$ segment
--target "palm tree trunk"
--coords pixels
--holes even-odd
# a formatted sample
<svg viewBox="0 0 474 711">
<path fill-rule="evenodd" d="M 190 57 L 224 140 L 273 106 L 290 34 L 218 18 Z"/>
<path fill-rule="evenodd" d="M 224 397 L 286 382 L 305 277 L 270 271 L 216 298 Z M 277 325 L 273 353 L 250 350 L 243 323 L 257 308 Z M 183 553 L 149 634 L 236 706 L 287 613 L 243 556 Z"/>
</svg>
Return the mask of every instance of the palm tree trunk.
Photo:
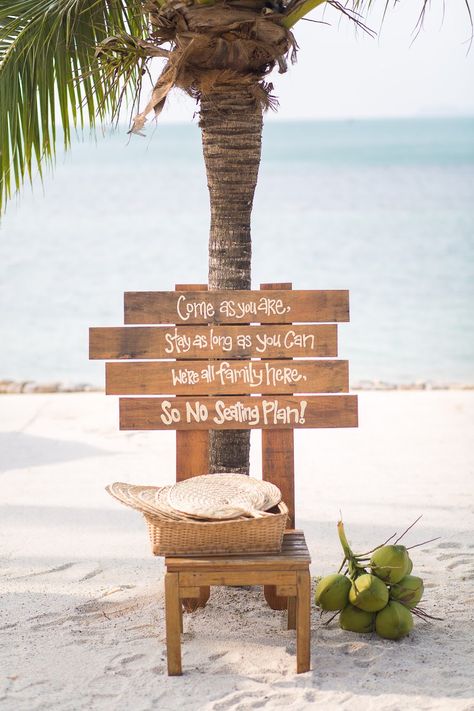
<svg viewBox="0 0 474 711">
<path fill-rule="evenodd" d="M 261 155 L 262 107 L 252 90 L 252 86 L 243 84 L 220 85 L 201 97 L 200 125 L 210 198 L 211 218 L 209 248 L 209 289 L 251 289 L 251 214 Z M 250 430 L 232 430 L 228 431 L 211 431 L 209 472 L 249 472 Z"/>
</svg>

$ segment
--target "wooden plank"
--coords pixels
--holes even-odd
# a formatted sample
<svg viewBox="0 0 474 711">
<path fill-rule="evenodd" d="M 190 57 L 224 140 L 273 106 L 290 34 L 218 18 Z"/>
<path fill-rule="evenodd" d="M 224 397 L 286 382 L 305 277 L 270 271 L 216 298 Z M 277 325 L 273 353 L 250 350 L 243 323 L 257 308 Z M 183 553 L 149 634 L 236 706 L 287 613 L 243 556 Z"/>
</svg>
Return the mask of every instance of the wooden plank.
<svg viewBox="0 0 474 711">
<path fill-rule="evenodd" d="M 176 482 L 181 481 L 190 477 L 202 474 L 207 474 L 209 469 L 209 432 L 205 430 L 193 430 L 176 431 Z M 186 612 L 191 613 L 200 608 L 204 608 L 210 596 L 210 587 L 199 587 L 199 595 L 190 597 L 184 596 L 181 601 L 182 607 Z M 207 291 L 207 284 L 175 284 L 176 291 Z"/>
<path fill-rule="evenodd" d="M 274 483 L 282 492 L 282 497 L 289 509 L 289 515 L 287 524 L 288 528 L 294 528 L 295 524 L 294 466 L 294 429 L 273 429 L 269 428 L 262 431 L 262 475 L 264 480 Z M 305 420 L 307 414 L 305 411 Z"/>
<path fill-rule="evenodd" d="M 201 586 L 199 589 L 201 594 L 196 598 L 192 598 L 186 597 L 181 600 L 183 610 L 189 613 L 194 613 L 197 609 L 205 607 L 210 596 L 210 586 Z"/>
<path fill-rule="evenodd" d="M 214 291 L 203 294 L 197 291 L 191 291 L 180 294 L 176 292 L 126 292 L 124 296 L 125 316 L 124 324 L 212 324 L 262 322 L 266 323 L 321 322 L 344 322 L 349 320 L 349 294 L 347 290 L 334 290 L 330 291 L 312 290 L 287 291 L 279 290 L 268 294 L 257 291 L 225 291 Z"/>
<path fill-rule="evenodd" d="M 209 470 L 209 433 L 205 430 L 195 430 L 189 429 L 187 430 L 176 431 L 176 482 L 181 481 L 190 477 L 203 474 L 207 474 Z M 187 611 L 193 611 L 199 607 L 204 607 L 209 597 L 210 593 L 209 588 L 201 591 L 202 595 L 198 601 L 194 599 L 187 599 L 183 601 L 183 605 Z M 185 291 L 192 289 L 199 291 L 207 291 L 207 285 L 176 284 L 176 291 Z"/>
<path fill-rule="evenodd" d="M 264 588 L 264 597 L 269 607 L 273 610 L 282 611 L 288 608 L 288 597 L 281 597 L 277 596 L 276 591 L 276 586 L 272 585 L 265 585 Z"/>
<path fill-rule="evenodd" d="M 358 420 L 357 405 L 357 395 L 328 395 L 326 396 L 280 396 L 275 398 L 267 397 L 233 397 L 195 399 L 191 398 L 120 398 L 120 430 L 133 430 L 239 429 L 306 428 L 357 427 Z"/>
<path fill-rule="evenodd" d="M 165 605 L 166 627 L 167 660 L 168 668 L 168 674 L 172 676 L 181 675 L 182 671 L 181 662 L 181 648 L 180 637 L 182 621 L 181 620 L 181 604 L 179 599 L 178 580 L 178 573 L 167 573 L 165 576 Z"/>
<path fill-rule="evenodd" d="M 250 585 L 278 584 L 285 585 L 294 585 L 296 582 L 297 571 L 263 570 L 259 569 L 259 558 L 256 557 L 254 564 L 248 563 L 246 567 L 239 571 L 216 570 L 207 572 L 203 571 L 195 572 L 180 572 L 179 575 L 180 584 L 191 587 L 198 586 L 216 586 L 227 585 L 231 586 Z"/>
<path fill-rule="evenodd" d="M 297 591 L 296 589 L 296 585 L 275 585 L 276 593 L 277 597 L 287 597 L 296 596 Z"/>
<path fill-rule="evenodd" d="M 296 614 L 296 627 L 297 665 L 297 673 L 303 673 L 310 670 L 310 646 L 311 628 L 310 624 L 311 612 L 311 581 L 309 571 L 298 571 L 297 576 L 297 591 Z"/>
<path fill-rule="evenodd" d="M 200 596 L 200 592 L 201 588 L 199 587 L 182 587 L 180 586 L 179 590 L 179 594 L 180 598 L 196 598 Z"/>
<path fill-rule="evenodd" d="M 295 528 L 294 459 L 294 429 L 269 429 L 262 432 L 262 475 L 264 480 L 270 481 L 280 488 L 283 499 L 287 505 L 289 512 L 287 524 L 287 528 Z M 279 599 L 274 590 L 266 589 L 264 592 L 265 598 L 272 609 L 284 609 L 286 601 Z M 292 290 L 292 283 L 280 284 L 261 284 L 261 290 L 266 291 L 273 291 L 281 289 Z"/>
<path fill-rule="evenodd" d="M 182 395 L 253 394 L 334 393 L 348 392 L 349 387 L 348 362 L 335 360 L 301 360 L 286 362 L 280 360 L 258 361 L 227 361 L 203 363 L 198 361 L 111 362 L 106 364 L 106 393 L 110 395 Z"/>
<path fill-rule="evenodd" d="M 121 360 L 126 359 L 185 359 L 234 358 L 337 357 L 337 326 L 333 324 L 307 324 L 305 325 L 263 325 L 185 326 L 138 326 L 91 328 L 89 332 L 89 358 Z"/>
<path fill-rule="evenodd" d="M 296 630 L 296 599 L 297 598 L 293 597 L 286 598 L 287 602 L 287 630 L 293 629 L 291 630 Z"/>
<path fill-rule="evenodd" d="M 209 473 L 209 436 L 207 430 L 200 430 L 189 429 L 176 431 L 176 481 L 181 481 L 190 477 Z"/>
</svg>

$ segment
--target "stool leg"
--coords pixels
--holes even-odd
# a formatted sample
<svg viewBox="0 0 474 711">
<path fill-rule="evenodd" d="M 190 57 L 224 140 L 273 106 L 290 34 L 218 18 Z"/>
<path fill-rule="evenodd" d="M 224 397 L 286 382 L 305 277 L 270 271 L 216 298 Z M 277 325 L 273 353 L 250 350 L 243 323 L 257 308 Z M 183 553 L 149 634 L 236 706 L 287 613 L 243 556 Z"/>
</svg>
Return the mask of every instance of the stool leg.
<svg viewBox="0 0 474 711">
<path fill-rule="evenodd" d="M 166 627 L 167 660 L 168 668 L 168 674 L 173 676 L 182 674 L 181 659 L 181 643 L 180 639 L 181 623 L 181 615 L 179 594 L 178 573 L 166 573 L 165 578 L 165 605 Z"/>
<path fill-rule="evenodd" d="M 288 597 L 288 604 L 287 608 L 288 622 L 287 628 L 288 630 L 292 629 L 296 629 L 296 605 L 297 597 Z"/>
<path fill-rule="evenodd" d="M 204 608 L 210 596 L 210 586 L 200 586 L 200 594 L 199 598 L 182 598 L 182 605 L 185 612 L 190 613 L 194 612 L 200 608 Z"/>
<path fill-rule="evenodd" d="M 310 606 L 311 588 L 310 576 L 309 571 L 299 571 L 297 574 L 297 600 L 296 609 L 297 663 L 297 673 L 303 673 L 310 670 L 310 618 L 311 610 Z"/>
<path fill-rule="evenodd" d="M 276 610 L 283 610 L 287 609 L 287 597 L 280 597 L 276 595 L 276 585 L 264 585 L 264 596 L 267 603 L 271 609 Z"/>
</svg>

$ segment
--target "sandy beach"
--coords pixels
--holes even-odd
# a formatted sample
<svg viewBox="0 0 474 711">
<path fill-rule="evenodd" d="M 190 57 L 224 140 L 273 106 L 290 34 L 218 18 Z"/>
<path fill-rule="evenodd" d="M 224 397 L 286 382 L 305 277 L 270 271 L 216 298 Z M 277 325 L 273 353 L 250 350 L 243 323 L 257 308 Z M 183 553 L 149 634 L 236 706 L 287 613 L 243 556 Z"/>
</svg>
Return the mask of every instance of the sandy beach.
<svg viewBox="0 0 474 711">
<path fill-rule="evenodd" d="M 437 542 L 413 550 L 414 572 L 425 579 L 425 609 L 442 620 L 427 625 L 418 620 L 410 636 L 397 643 L 341 631 L 336 621 L 326 628 L 314 608 L 312 623 L 312 672 L 295 675 L 295 632 L 285 630 L 284 614 L 267 609 L 260 590 L 214 588 L 207 608 L 184 618 L 183 677 L 169 678 L 166 674 L 162 559 L 152 557 L 142 517 L 109 498 L 103 487 L 114 480 L 154 484 L 172 483 L 174 476 L 174 434 L 118 432 L 118 402 L 99 393 L 1 395 L 0 400 L 0 591 L 0 707 L 6 711 L 97 710 L 223 711 L 227 709 L 385 709 L 391 711 L 419 709 L 474 710 L 471 660 L 474 649 L 474 552 L 472 479 L 474 471 L 472 433 L 474 418 L 474 391 L 451 391 L 364 392 L 359 394 L 360 426 L 358 430 L 309 430 L 296 432 L 297 526 L 304 529 L 312 556 L 312 575 L 317 576 L 336 571 L 342 558 L 335 527 L 341 510 L 348 535 L 356 550 L 366 550 L 407 527 L 420 513 L 424 517 L 406 539 L 410 545 L 438 536 Z M 259 474 L 259 440 L 254 434 L 252 474 Z"/>
</svg>

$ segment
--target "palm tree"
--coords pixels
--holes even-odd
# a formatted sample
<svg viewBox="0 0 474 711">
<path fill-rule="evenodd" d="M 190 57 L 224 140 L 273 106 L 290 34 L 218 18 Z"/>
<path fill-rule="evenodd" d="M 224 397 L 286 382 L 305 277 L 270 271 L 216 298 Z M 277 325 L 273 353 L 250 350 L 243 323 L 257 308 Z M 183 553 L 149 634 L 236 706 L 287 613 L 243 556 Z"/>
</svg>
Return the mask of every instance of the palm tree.
<svg viewBox="0 0 474 711">
<path fill-rule="evenodd" d="M 159 115 L 171 87 L 180 87 L 199 101 L 203 151 L 210 195 L 209 289 L 250 289 L 251 280 L 251 213 L 261 154 L 262 117 L 264 110 L 275 103 L 271 84 L 264 79 L 277 65 L 281 73 L 286 70 L 288 57 L 295 59 L 296 45 L 292 27 L 318 5 L 331 5 L 369 33 L 362 14 L 375 4 L 387 10 L 390 0 L 347 0 L 346 4 L 333 0 L 0 0 L 0 206 L 33 173 L 54 162 L 57 122 L 62 126 L 64 146 L 69 147 L 72 129 L 118 118 L 123 103 L 133 111 L 138 105 L 143 76 L 148 75 L 151 60 L 164 57 L 165 64 L 148 104 L 133 120 L 131 132 L 140 133 L 150 112 Z M 249 471 L 249 432 L 212 432 L 210 471 Z M 430 1 L 421 0 L 420 24 Z M 464 1 L 470 19 L 468 0 Z"/>
</svg>

